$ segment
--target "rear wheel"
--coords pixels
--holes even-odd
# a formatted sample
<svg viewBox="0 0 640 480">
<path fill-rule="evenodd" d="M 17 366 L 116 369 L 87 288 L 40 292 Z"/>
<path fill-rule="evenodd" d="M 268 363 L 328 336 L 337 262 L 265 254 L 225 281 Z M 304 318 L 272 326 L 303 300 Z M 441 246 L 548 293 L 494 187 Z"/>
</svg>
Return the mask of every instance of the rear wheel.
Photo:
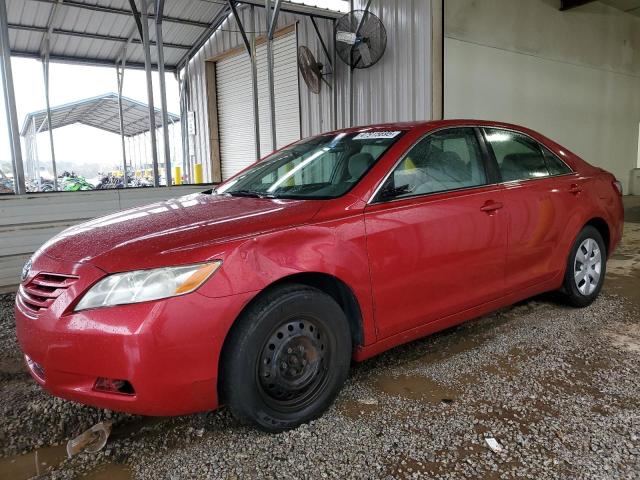
<svg viewBox="0 0 640 480">
<path fill-rule="evenodd" d="M 571 305 L 577 307 L 584 307 L 592 303 L 598 295 L 602 287 L 606 271 L 606 247 L 602 237 L 598 230 L 591 226 L 587 226 L 579 234 L 568 258 L 563 288 L 567 302 Z"/>
<path fill-rule="evenodd" d="M 328 295 L 312 287 L 291 284 L 273 289 L 248 308 L 235 325 L 225 346 L 222 367 L 221 392 L 235 417 L 269 431 L 279 431 L 295 427 L 320 416 L 335 398 L 347 376 L 351 357 L 351 337 L 346 317 L 339 305 Z"/>
</svg>

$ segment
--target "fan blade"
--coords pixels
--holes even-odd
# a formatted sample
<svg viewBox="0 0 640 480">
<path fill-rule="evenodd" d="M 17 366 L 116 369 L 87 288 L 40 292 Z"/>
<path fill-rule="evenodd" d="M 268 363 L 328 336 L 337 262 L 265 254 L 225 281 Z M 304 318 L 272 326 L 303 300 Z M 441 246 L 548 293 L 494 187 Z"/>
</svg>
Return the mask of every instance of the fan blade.
<svg viewBox="0 0 640 480">
<path fill-rule="evenodd" d="M 368 66 L 372 64 L 371 52 L 370 51 L 369 46 L 365 43 L 361 43 L 358 48 L 362 61 L 365 66 Z"/>
<path fill-rule="evenodd" d="M 338 31 L 336 34 L 336 41 L 339 42 L 345 43 L 350 45 L 354 45 L 356 42 L 357 37 L 355 33 L 351 32 L 342 31 Z"/>
</svg>

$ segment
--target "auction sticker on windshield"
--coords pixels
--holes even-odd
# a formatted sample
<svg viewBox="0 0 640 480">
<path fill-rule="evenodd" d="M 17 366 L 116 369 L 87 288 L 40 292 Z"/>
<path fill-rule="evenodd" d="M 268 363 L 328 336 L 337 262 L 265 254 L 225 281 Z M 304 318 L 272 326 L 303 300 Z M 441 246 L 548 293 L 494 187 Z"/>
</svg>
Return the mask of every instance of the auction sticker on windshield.
<svg viewBox="0 0 640 480">
<path fill-rule="evenodd" d="M 399 135 L 402 131 L 380 131 L 376 132 L 363 132 L 354 137 L 353 140 L 358 140 L 379 139 L 385 139 L 394 138 Z"/>
</svg>

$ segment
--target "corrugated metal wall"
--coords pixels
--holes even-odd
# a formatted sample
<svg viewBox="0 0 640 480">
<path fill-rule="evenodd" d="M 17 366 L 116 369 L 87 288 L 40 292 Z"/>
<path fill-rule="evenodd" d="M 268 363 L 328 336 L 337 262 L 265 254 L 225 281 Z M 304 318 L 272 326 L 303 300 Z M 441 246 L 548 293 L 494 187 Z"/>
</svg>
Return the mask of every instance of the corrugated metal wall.
<svg viewBox="0 0 640 480">
<path fill-rule="evenodd" d="M 23 195 L 0 195 L 0 293 L 13 290 L 13 286 L 18 284 L 22 267 L 32 253 L 53 236 L 68 227 L 89 219 L 121 210 L 162 200 L 203 191 L 210 187 L 204 185 L 163 188 L 122 189 Z"/>
<path fill-rule="evenodd" d="M 363 125 L 374 123 L 431 119 L 431 0 L 397 0 L 391 1 L 373 0 L 370 11 L 381 18 L 386 28 L 388 39 L 387 49 L 381 61 L 369 69 L 354 71 L 354 125 Z M 232 16 L 218 30 L 189 63 L 189 74 L 191 101 L 190 108 L 196 115 L 195 157 L 205 167 L 205 180 L 210 179 L 210 163 L 205 70 L 205 60 L 243 44 L 235 20 Z M 325 84 L 319 96 L 308 91 L 304 82 L 300 80 L 301 125 L 303 137 L 334 129 L 332 118 L 333 105 L 331 91 Z M 309 18 L 281 11 L 278 21 L 278 28 L 297 23 L 298 45 L 306 45 L 314 54 L 317 60 L 326 65 L 325 71 L 331 70 Z M 337 59 L 338 102 L 337 123 L 336 128 L 341 128 L 348 125 L 349 99 L 348 67 Z M 318 19 L 317 23 L 330 52 L 333 51 L 333 21 Z M 264 8 L 255 7 L 255 16 L 257 35 L 264 35 L 265 27 Z M 246 30 L 251 31 L 249 7 L 242 7 L 239 12 Z M 366 0 L 355 0 L 355 9 L 363 8 Z"/>
</svg>

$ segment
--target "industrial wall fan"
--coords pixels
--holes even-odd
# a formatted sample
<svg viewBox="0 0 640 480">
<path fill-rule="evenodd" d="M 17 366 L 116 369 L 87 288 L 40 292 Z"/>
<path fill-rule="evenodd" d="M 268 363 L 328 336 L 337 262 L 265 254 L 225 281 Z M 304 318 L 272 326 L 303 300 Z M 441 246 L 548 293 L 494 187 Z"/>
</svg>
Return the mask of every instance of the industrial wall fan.
<svg viewBox="0 0 640 480">
<path fill-rule="evenodd" d="M 342 61 L 352 68 L 364 69 L 372 66 L 379 61 L 385 52 L 387 41 L 386 30 L 381 20 L 375 15 L 366 10 L 355 10 L 340 18 L 336 24 L 335 41 L 338 55 Z"/>
<path fill-rule="evenodd" d="M 321 81 L 326 81 L 323 76 L 323 64 L 317 61 L 311 51 L 305 46 L 300 46 L 298 49 L 297 60 L 298 58 L 298 67 L 303 78 L 310 91 L 316 94 L 320 93 L 322 84 Z"/>
</svg>

